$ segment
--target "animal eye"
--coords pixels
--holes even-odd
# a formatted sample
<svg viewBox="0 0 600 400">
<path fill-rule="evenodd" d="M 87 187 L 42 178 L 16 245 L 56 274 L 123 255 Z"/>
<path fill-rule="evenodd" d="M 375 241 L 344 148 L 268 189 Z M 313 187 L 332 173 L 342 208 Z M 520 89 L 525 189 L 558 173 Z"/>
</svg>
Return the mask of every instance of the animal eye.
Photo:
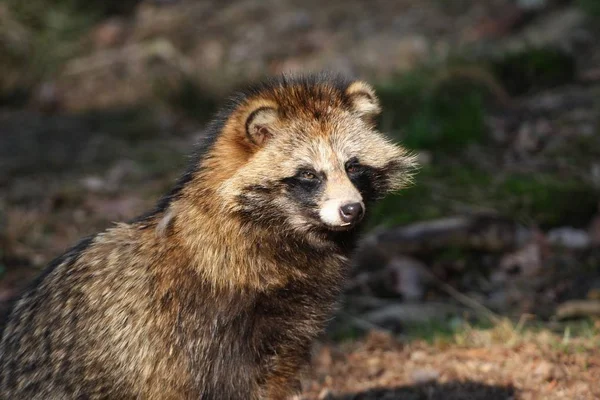
<svg viewBox="0 0 600 400">
<path fill-rule="evenodd" d="M 359 164 L 356 162 L 348 162 L 346 166 L 346 172 L 350 174 L 352 174 L 360 172 L 361 169 Z"/>
<path fill-rule="evenodd" d="M 359 171 L 359 170 L 358 166 L 354 165 L 351 165 L 347 167 L 346 170 L 348 173 L 355 173 Z"/>
<path fill-rule="evenodd" d="M 300 174 L 300 176 L 304 179 L 310 180 L 317 179 L 317 178 L 316 174 L 310 171 L 302 171 Z"/>
</svg>

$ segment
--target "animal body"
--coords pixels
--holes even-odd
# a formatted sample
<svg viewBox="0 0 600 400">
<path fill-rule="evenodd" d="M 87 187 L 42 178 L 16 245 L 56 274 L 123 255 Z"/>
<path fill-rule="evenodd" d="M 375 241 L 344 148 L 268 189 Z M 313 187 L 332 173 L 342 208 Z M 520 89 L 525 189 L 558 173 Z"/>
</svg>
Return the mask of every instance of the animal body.
<svg viewBox="0 0 600 400">
<path fill-rule="evenodd" d="M 15 302 L 5 324 L 0 347 L 0 399 L 284 399 L 298 390 L 298 375 L 308 361 L 310 346 L 331 314 L 343 281 L 344 271 L 363 217 L 375 200 L 407 183 L 414 160 L 408 153 L 376 130 L 374 120 L 380 108 L 374 92 L 366 83 L 321 75 L 282 77 L 258 85 L 234 97 L 207 128 L 208 133 L 190 167 L 171 192 L 152 211 L 128 223 L 122 223 L 86 239 L 52 262 L 42 276 Z"/>
</svg>

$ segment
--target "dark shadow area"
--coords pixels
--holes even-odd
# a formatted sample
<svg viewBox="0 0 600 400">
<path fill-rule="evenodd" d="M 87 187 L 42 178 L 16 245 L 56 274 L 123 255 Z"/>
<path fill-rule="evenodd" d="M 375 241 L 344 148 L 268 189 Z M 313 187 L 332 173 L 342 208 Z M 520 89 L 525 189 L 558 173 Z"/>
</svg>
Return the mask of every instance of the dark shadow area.
<svg viewBox="0 0 600 400">
<path fill-rule="evenodd" d="M 122 150 L 127 144 L 153 138 L 158 135 L 156 125 L 149 111 L 141 109 L 122 109 L 118 110 L 107 110 L 84 113 L 48 115 L 36 112 L 26 111 L 13 112 L 0 115 L 0 121 L 3 133 L 0 137 L 0 157 L 1 175 L 7 179 L 26 174 L 33 175 L 43 172 L 71 170 L 75 168 L 96 163 L 104 166 L 108 163 L 125 155 Z"/>
<path fill-rule="evenodd" d="M 477 382 L 451 382 L 443 384 L 435 383 L 431 383 L 406 386 L 401 386 L 390 388 L 377 388 L 357 393 L 347 394 L 340 396 L 332 396 L 326 398 L 329 400 L 393 400 L 397 399 L 406 400 L 499 400 L 516 399 L 516 392 L 514 388 L 510 386 L 500 386 L 488 385 Z"/>
<path fill-rule="evenodd" d="M 134 160 L 146 171 L 162 172 L 166 170 L 179 168 L 185 162 L 186 150 L 191 144 L 186 134 L 171 128 L 161 126 L 160 119 L 150 108 L 142 107 L 131 108 L 109 109 L 80 113 L 46 114 L 33 111 L 17 111 L 0 114 L 0 124 L 2 131 L 0 138 L 0 187 L 16 182 L 20 178 L 36 178 L 51 176 L 57 177 L 67 172 L 80 178 L 87 173 L 105 174 L 114 163 L 125 160 Z M 178 141 L 188 145 L 177 147 Z"/>
</svg>

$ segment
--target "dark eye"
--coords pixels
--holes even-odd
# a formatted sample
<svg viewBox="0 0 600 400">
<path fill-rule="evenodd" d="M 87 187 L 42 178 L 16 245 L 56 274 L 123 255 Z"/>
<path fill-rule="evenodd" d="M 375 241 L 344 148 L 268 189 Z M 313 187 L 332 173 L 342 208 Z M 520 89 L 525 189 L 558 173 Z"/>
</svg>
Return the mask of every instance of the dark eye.
<svg viewBox="0 0 600 400">
<path fill-rule="evenodd" d="M 347 173 L 349 173 L 351 174 L 359 172 L 359 168 L 358 165 L 349 165 L 346 169 Z"/>
<path fill-rule="evenodd" d="M 346 164 L 346 172 L 349 174 L 353 174 L 357 173 L 361 171 L 361 167 L 357 160 L 355 159 L 350 159 Z"/>
<path fill-rule="evenodd" d="M 310 171 L 301 171 L 300 173 L 300 177 L 307 180 L 312 180 L 317 179 L 317 178 L 316 174 Z"/>
</svg>

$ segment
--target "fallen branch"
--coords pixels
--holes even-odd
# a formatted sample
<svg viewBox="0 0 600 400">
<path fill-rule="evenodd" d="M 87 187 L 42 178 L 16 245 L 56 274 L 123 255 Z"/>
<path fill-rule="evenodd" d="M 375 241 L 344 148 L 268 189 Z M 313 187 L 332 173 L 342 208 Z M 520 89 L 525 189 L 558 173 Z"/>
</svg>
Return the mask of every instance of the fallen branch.
<svg viewBox="0 0 600 400">
<path fill-rule="evenodd" d="M 120 49 L 103 51 L 84 58 L 75 59 L 66 66 L 64 73 L 65 76 L 73 76 L 108 67 L 119 62 L 130 62 L 136 60 L 141 60 L 153 57 L 156 57 L 174 66 L 186 74 L 191 74 L 193 69 L 190 61 L 180 53 L 174 45 L 170 41 L 163 39 L 158 39 L 153 41 L 130 45 Z"/>
<path fill-rule="evenodd" d="M 495 313 L 485 306 L 474 299 L 462 293 L 455 289 L 450 285 L 440 280 L 439 278 L 429 271 L 424 272 L 443 290 L 449 295 L 454 298 L 459 302 L 479 314 L 487 318 L 494 323 L 499 323 L 503 321 L 503 318 L 499 315 Z"/>
<path fill-rule="evenodd" d="M 390 334 L 391 335 L 394 333 L 389 330 L 379 325 L 373 323 L 363 318 L 359 317 L 343 311 L 338 313 L 351 321 L 353 325 L 360 329 L 367 331 L 374 330 Z"/>
<path fill-rule="evenodd" d="M 596 300 L 574 300 L 572 301 L 568 301 L 559 305 L 556 311 L 556 317 L 559 319 L 565 319 L 583 317 L 600 317 L 600 301 Z"/>
</svg>

